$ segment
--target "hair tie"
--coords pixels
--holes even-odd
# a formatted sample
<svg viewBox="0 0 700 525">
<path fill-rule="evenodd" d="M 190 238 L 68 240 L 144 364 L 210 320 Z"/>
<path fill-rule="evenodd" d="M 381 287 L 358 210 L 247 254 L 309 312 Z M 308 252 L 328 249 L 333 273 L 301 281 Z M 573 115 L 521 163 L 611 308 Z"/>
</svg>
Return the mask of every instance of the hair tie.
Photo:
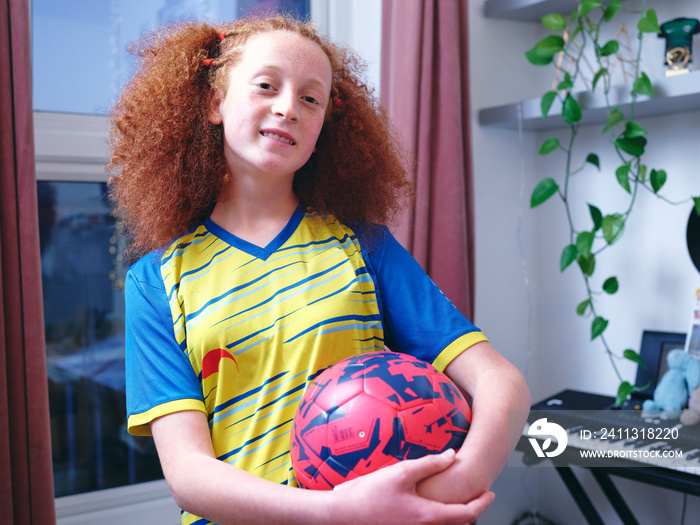
<svg viewBox="0 0 700 525">
<path fill-rule="evenodd" d="M 335 107 L 336 106 L 340 106 L 342 104 L 342 100 L 340 98 L 336 98 L 334 102 Z"/>
<path fill-rule="evenodd" d="M 204 60 L 204 65 L 207 67 L 211 67 L 212 63 L 214 62 L 215 58 L 208 58 Z M 223 33 L 222 33 L 218 35 L 221 42 L 222 41 L 223 42 L 227 36 Z"/>
</svg>

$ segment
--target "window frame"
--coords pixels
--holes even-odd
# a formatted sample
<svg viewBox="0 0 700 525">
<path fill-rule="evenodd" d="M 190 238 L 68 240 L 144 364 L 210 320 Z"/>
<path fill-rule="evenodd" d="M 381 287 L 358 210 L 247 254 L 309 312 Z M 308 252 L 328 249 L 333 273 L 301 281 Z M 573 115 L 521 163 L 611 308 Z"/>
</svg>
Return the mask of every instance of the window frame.
<svg viewBox="0 0 700 525">
<path fill-rule="evenodd" d="M 109 160 L 109 118 L 105 116 L 34 111 L 34 127 L 36 176 L 38 181 L 75 182 L 106 182 L 107 178 L 105 167 Z"/>
</svg>

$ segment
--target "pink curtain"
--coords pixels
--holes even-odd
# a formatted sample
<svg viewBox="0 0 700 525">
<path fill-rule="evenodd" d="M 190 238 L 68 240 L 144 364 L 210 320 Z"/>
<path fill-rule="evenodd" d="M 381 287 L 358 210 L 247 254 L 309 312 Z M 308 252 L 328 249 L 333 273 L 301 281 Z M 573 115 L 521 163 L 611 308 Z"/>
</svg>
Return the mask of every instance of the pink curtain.
<svg viewBox="0 0 700 525">
<path fill-rule="evenodd" d="M 413 255 L 442 290 L 467 317 L 473 318 L 474 300 L 474 273 L 470 149 L 467 37 L 467 2 L 463 0 L 383 0 L 381 75 L 381 98 L 390 115 L 394 125 L 402 135 L 417 162 L 414 174 L 417 194 L 414 207 L 407 211 L 395 233 L 398 239 Z"/>
<path fill-rule="evenodd" d="M 0 507 L 3 511 L 3 523 L 41 525 L 55 524 L 50 428 L 41 285 L 36 184 L 33 143 L 29 8 L 27 0 L 0 0 L 0 138 L 0 298 L 0 451 Z"/>
</svg>

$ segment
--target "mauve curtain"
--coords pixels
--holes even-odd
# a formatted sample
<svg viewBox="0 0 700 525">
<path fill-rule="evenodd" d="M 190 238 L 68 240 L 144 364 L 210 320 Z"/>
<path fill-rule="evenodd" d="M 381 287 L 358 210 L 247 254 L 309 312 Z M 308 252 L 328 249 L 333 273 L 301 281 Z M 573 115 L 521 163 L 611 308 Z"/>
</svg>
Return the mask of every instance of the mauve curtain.
<svg viewBox="0 0 700 525">
<path fill-rule="evenodd" d="M 0 347 L 0 506 L 3 510 L 2 523 L 42 525 L 55 523 L 51 444 L 41 288 L 41 277 L 32 118 L 29 8 L 27 0 L 1 0 L 0 21 L 0 292 L 1 299 Z"/>
<path fill-rule="evenodd" d="M 407 211 L 395 233 L 398 239 L 413 255 L 447 296 L 467 317 L 472 318 L 474 311 L 474 278 L 472 196 L 470 157 L 468 68 L 467 51 L 467 0 L 383 0 L 381 74 L 381 99 L 391 118 L 416 160 L 415 178 L 416 200 L 413 208 Z"/>
</svg>

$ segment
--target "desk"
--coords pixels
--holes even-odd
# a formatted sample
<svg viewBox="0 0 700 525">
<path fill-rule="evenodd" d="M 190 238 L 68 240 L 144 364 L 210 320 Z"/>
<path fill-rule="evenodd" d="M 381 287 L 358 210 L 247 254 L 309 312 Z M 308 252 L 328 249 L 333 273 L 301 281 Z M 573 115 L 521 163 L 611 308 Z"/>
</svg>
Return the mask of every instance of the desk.
<svg viewBox="0 0 700 525">
<path fill-rule="evenodd" d="M 529 437 L 524 434 L 516 448 L 524 453 L 523 462 L 529 466 L 546 461 L 551 461 L 588 523 L 592 525 L 604 525 L 603 520 L 579 481 L 571 467 L 577 466 L 589 469 L 623 523 L 627 525 L 638 525 L 636 518 L 610 477 L 620 477 L 693 495 L 700 496 L 700 454 L 689 462 L 690 468 L 684 467 L 687 472 L 656 466 L 650 466 L 641 462 L 617 458 L 613 467 L 608 459 L 581 458 L 580 449 L 570 445 L 557 457 L 547 458 L 538 457 L 529 441 Z M 566 390 L 532 406 L 532 415 L 527 421 L 532 424 L 536 418 L 542 417 L 542 411 L 547 411 L 553 421 L 557 422 L 557 412 L 584 410 L 605 410 L 613 406 L 614 398 L 570 390 Z M 697 430 L 700 440 L 700 427 L 691 427 Z M 697 473 L 690 473 L 697 469 Z"/>
</svg>

